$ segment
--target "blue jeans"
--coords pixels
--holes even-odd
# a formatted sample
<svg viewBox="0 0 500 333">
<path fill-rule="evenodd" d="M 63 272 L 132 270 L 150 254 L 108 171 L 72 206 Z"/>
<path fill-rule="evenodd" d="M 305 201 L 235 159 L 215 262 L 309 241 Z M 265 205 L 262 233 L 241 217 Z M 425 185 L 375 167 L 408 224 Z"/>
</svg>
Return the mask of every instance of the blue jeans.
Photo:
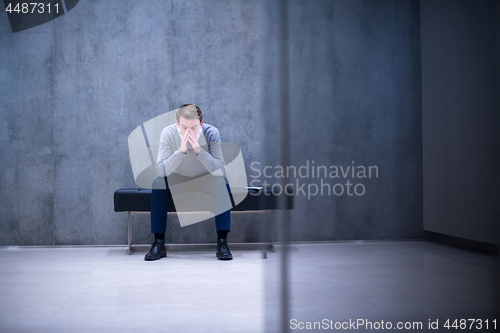
<svg viewBox="0 0 500 333">
<path fill-rule="evenodd" d="M 167 198 L 171 193 L 168 185 L 167 178 L 158 178 L 153 182 L 150 206 L 151 208 L 151 233 L 157 233 L 164 234 L 166 233 L 166 229 L 168 206 Z M 215 216 L 216 232 L 224 230 L 230 231 L 230 210 Z M 231 199 L 231 193 L 229 185 L 226 182 L 226 186 Z M 192 179 L 192 178 L 181 176 L 179 174 L 178 179 Z M 220 181 L 224 181 L 224 178 L 220 177 Z M 164 181 L 165 186 L 162 185 Z"/>
</svg>

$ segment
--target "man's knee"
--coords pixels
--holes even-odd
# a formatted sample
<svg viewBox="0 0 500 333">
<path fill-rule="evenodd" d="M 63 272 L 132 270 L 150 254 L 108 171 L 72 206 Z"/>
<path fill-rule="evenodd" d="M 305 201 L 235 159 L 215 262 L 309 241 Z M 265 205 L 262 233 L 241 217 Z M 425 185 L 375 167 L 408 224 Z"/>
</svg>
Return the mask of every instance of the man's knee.
<svg viewBox="0 0 500 333">
<path fill-rule="evenodd" d="M 166 178 L 160 177 L 162 178 L 157 178 L 153 181 L 151 189 L 166 189 L 167 187 L 166 182 Z"/>
</svg>

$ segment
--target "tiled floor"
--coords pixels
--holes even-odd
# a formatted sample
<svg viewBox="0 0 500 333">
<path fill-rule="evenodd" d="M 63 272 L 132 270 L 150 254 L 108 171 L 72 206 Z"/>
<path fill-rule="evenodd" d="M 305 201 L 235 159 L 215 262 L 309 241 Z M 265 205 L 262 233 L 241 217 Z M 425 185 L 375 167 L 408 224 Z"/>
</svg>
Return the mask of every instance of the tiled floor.
<svg viewBox="0 0 500 333">
<path fill-rule="evenodd" d="M 268 254 L 268 259 L 262 259 L 261 252 L 254 250 L 233 250 L 234 261 L 217 261 L 214 251 L 169 251 L 168 257 L 154 262 L 144 262 L 145 251 L 136 251 L 127 256 L 125 247 L 36 248 L 3 247 L 0 251 L 0 332 L 259 332 L 278 332 L 279 302 L 279 251 Z M 360 319 L 375 321 L 422 321 L 426 332 L 428 321 L 439 319 L 440 329 L 432 332 L 451 331 L 442 327 L 444 318 L 471 318 L 494 319 L 498 258 L 424 241 L 403 241 L 399 242 L 345 242 L 292 244 L 290 254 L 290 318 L 300 322 L 321 322 L 324 318 L 338 323 Z M 293 329 L 289 331 L 315 331 Z"/>
</svg>

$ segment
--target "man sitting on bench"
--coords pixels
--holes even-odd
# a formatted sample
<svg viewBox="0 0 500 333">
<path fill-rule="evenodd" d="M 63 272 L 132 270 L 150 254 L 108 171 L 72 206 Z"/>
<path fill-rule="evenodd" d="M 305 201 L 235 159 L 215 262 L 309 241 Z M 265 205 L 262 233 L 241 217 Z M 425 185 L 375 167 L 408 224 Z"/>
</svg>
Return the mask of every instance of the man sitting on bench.
<svg viewBox="0 0 500 333">
<path fill-rule="evenodd" d="M 227 235 L 230 230 L 230 209 L 221 213 L 220 207 L 230 207 L 230 188 L 225 179 L 224 163 L 219 132 L 217 128 L 203 122 L 201 109 L 193 104 L 182 104 L 176 115 L 176 123 L 164 128 L 160 137 L 160 143 L 156 167 L 157 178 L 153 183 L 151 195 L 151 232 L 154 233 L 155 239 L 150 250 L 145 256 L 145 260 L 157 260 L 166 256 L 165 237 L 168 207 L 167 202 L 168 192 L 176 193 L 187 189 L 190 180 L 196 179 L 196 187 L 202 191 L 214 195 L 215 207 L 220 209 L 214 209 L 217 235 L 217 248 L 216 257 L 220 260 L 229 260 L 233 258 L 227 244 Z M 221 187 L 224 192 L 229 194 L 229 196 L 221 195 Z M 199 143 L 199 139 L 203 144 L 203 149 Z M 198 205 L 195 200 L 192 205 Z"/>
</svg>

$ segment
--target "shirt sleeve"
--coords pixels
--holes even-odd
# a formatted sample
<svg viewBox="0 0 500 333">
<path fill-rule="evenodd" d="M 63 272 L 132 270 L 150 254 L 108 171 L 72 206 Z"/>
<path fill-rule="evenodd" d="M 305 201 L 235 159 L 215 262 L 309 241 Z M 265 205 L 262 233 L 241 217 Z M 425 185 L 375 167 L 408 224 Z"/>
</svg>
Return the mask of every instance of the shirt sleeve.
<svg viewBox="0 0 500 333">
<path fill-rule="evenodd" d="M 211 135 L 210 135 L 208 144 L 210 148 L 209 151 L 212 153 L 209 153 L 202 148 L 200 152 L 197 156 L 198 160 L 204 165 L 208 172 L 212 173 L 215 176 L 223 176 L 224 172 L 225 164 L 222 152 L 222 148 L 219 131 L 215 127 Z"/>
<path fill-rule="evenodd" d="M 174 150 L 170 139 L 165 131 L 161 133 L 160 140 L 158 155 L 156 166 L 156 173 L 158 177 L 166 177 L 170 175 L 178 167 L 185 155 L 181 152 L 180 147 L 178 149 Z"/>
</svg>

